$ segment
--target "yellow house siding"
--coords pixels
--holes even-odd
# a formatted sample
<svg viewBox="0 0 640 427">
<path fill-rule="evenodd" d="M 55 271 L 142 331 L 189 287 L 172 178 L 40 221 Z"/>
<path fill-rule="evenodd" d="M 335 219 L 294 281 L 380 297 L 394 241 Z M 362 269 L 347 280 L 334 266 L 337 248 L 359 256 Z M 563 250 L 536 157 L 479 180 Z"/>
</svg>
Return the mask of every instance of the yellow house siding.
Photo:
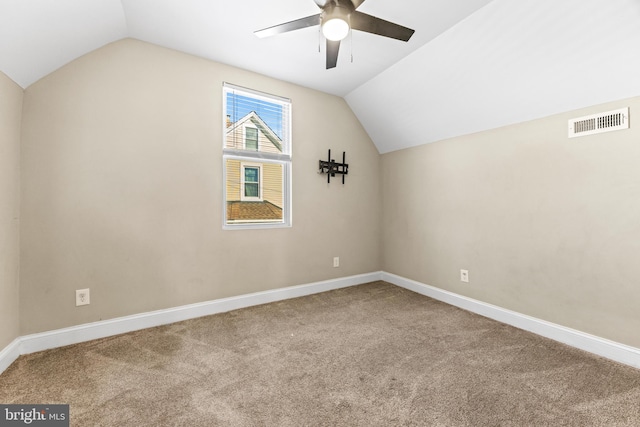
<svg viewBox="0 0 640 427">
<path fill-rule="evenodd" d="M 226 142 L 226 148 L 236 149 L 240 150 L 244 149 L 244 134 L 243 136 L 244 128 L 241 126 L 239 126 L 227 133 Z"/>
<path fill-rule="evenodd" d="M 275 153 L 279 153 L 281 152 L 263 133 L 259 131 L 259 138 L 258 140 L 259 146 L 258 150 L 261 152 Z"/>
<path fill-rule="evenodd" d="M 241 198 L 240 188 L 241 186 L 240 165 L 240 161 L 236 160 L 227 160 L 226 165 L 227 172 L 226 185 L 226 195 L 227 201 L 239 201 Z"/>
<path fill-rule="evenodd" d="M 268 201 L 281 208 L 283 207 L 283 168 L 281 164 L 265 163 L 263 166 L 263 200 Z"/>
</svg>

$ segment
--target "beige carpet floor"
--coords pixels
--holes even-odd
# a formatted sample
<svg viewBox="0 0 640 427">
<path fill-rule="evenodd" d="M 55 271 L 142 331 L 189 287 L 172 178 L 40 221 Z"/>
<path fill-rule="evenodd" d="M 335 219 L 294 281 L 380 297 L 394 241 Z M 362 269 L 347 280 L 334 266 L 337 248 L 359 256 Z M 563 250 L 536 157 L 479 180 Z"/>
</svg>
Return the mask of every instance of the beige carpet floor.
<svg viewBox="0 0 640 427">
<path fill-rule="evenodd" d="M 589 354 L 436 301 L 383 282 L 373 283 L 196 319 L 20 357 L 0 377 L 0 403 L 70 403 L 71 426 L 551 426 L 640 426 L 640 371 Z"/>
</svg>

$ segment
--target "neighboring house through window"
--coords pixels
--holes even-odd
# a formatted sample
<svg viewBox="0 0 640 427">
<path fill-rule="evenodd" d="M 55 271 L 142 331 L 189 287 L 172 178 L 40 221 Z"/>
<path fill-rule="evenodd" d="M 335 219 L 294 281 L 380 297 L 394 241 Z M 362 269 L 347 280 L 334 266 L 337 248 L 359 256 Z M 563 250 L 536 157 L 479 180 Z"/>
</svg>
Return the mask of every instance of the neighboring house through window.
<svg viewBox="0 0 640 427">
<path fill-rule="evenodd" d="M 290 100 L 235 86 L 225 83 L 223 87 L 224 119 L 224 134 L 223 165 L 225 185 L 224 190 L 224 222 L 223 227 L 227 229 L 244 228 L 281 227 L 291 225 L 291 197 L 290 193 L 291 181 Z"/>
</svg>

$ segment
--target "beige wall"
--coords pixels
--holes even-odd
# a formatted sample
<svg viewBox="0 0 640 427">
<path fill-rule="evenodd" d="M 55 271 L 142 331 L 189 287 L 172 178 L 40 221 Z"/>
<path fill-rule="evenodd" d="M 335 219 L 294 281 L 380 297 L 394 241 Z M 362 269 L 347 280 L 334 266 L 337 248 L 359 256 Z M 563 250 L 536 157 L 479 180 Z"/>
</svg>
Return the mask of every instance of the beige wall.
<svg viewBox="0 0 640 427">
<path fill-rule="evenodd" d="M 22 89 L 5 75 L 0 72 L 0 326 L 0 351 L 19 336 L 19 258 L 20 252 L 19 243 L 20 195 L 20 128 L 23 93 Z"/>
<path fill-rule="evenodd" d="M 2 273 L 0 287 L 0 349 L 17 336 L 167 307 L 374 271 L 381 269 L 480 300 L 640 348 L 639 286 L 640 220 L 640 128 L 569 140 L 566 136 L 567 118 L 627 106 L 640 112 L 640 97 L 382 155 L 382 160 L 343 99 L 133 40 L 123 40 L 82 57 L 26 89 L 24 96 L 21 166 L 22 181 L 20 324 L 18 332 L 18 173 L 21 89 L 0 74 L 0 150 L 0 216 Z M 222 231 L 222 81 L 293 99 L 293 228 L 272 230 Z M 328 186 L 325 176 L 316 174 L 318 159 L 325 159 L 329 147 L 337 159 L 346 150 L 350 172 L 343 187 L 338 177 Z M 75 308 L 74 289 L 91 288 L 92 305 Z M 470 285 L 458 281 L 461 267 L 470 270 Z M 241 253 L 261 251 L 248 268 Z M 332 256 L 341 256 L 341 268 L 331 268 Z"/>
<path fill-rule="evenodd" d="M 380 205 L 379 154 L 343 99 L 134 40 L 123 40 L 88 54 L 30 86 L 24 96 L 22 175 L 21 335 L 196 302 L 375 271 L 380 269 Z M 293 228 L 270 230 L 222 230 L 222 81 L 293 99 Z M 324 159 L 328 148 L 346 152 L 352 168 L 344 186 L 338 182 L 327 185 L 325 177 L 317 174 L 318 159 Z M 91 289 L 91 306 L 74 307 L 74 289 Z M 332 256 L 341 256 L 341 268 L 332 268 Z M 246 252 L 260 253 L 247 264 Z"/>
<path fill-rule="evenodd" d="M 640 107 L 640 97 L 383 155 L 383 270 L 522 313 L 640 348 L 640 261 L 640 127 L 636 120 Z M 567 119 L 625 106 L 631 106 L 632 129 L 574 139 L 567 139 Z M 460 269 L 469 269 L 470 284 L 460 283 Z"/>
</svg>

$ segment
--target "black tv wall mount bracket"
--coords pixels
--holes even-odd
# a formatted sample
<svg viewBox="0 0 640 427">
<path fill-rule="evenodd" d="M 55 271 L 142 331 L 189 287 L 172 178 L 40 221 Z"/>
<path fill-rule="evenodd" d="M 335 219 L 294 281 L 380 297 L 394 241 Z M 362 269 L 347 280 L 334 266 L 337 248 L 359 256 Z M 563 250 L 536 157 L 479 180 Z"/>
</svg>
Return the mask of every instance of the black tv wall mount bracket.
<svg viewBox="0 0 640 427">
<path fill-rule="evenodd" d="M 342 174 L 342 185 L 345 181 L 345 177 L 348 173 L 348 166 L 349 166 L 346 162 L 346 156 L 344 151 L 343 156 L 342 163 L 338 163 L 333 159 L 331 157 L 331 151 L 329 148 L 328 153 L 328 161 L 319 160 L 319 169 L 318 173 L 327 173 L 327 183 L 330 183 L 330 178 L 335 176 L 337 174 Z"/>
</svg>

